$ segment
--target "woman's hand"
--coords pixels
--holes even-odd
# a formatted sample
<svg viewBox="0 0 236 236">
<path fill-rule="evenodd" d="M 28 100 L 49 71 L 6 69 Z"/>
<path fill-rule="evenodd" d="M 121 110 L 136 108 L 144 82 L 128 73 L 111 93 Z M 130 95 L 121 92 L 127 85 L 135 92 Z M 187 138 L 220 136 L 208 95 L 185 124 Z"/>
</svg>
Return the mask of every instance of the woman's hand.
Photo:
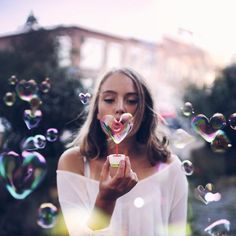
<svg viewBox="0 0 236 236">
<path fill-rule="evenodd" d="M 138 180 L 136 173 L 132 171 L 130 161 L 128 156 L 126 156 L 125 159 L 120 161 L 119 166 L 114 176 L 112 177 L 111 178 L 110 171 L 110 167 L 109 160 L 107 159 L 103 166 L 101 173 L 100 179 L 99 192 L 98 196 L 101 200 L 106 201 L 114 201 L 128 192 L 137 184 Z"/>
<path fill-rule="evenodd" d="M 95 202 L 95 207 L 88 222 L 88 226 L 93 230 L 97 230 L 105 228 L 110 224 L 110 220 L 114 210 L 117 199 L 128 192 L 137 184 L 138 180 L 136 173 L 132 172 L 130 161 L 126 155 L 125 160 L 120 161 L 119 166 L 114 176 L 111 178 L 110 171 L 110 166 L 108 158 L 103 166 L 100 177 L 99 192 Z"/>
</svg>

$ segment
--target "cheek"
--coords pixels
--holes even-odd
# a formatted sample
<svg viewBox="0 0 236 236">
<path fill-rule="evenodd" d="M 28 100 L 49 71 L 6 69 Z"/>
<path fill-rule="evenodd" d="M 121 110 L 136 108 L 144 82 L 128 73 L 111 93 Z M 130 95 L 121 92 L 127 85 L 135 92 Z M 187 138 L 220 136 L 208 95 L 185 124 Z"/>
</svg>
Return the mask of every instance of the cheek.
<svg viewBox="0 0 236 236">
<path fill-rule="evenodd" d="M 105 114 L 106 116 L 106 110 L 102 104 L 99 104 L 98 108 L 97 119 L 100 120 L 102 119 Z"/>
</svg>

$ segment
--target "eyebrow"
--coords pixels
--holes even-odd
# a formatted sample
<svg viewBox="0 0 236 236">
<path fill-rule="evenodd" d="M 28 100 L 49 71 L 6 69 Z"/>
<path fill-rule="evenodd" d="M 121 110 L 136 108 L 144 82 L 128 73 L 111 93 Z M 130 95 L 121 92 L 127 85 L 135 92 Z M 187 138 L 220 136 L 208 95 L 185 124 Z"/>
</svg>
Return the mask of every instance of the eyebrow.
<svg viewBox="0 0 236 236">
<path fill-rule="evenodd" d="M 112 90 L 105 90 L 107 91 L 103 91 L 102 94 L 111 93 L 116 94 L 118 93 Z M 138 96 L 138 93 L 136 92 L 129 92 L 125 94 L 128 95 L 134 95 Z"/>
</svg>

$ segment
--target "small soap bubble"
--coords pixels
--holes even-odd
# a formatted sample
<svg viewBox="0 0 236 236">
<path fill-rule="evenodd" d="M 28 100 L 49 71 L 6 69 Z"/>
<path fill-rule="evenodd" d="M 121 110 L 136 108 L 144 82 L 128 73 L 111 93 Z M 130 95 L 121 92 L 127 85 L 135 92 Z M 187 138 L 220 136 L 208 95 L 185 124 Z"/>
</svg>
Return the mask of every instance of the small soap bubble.
<svg viewBox="0 0 236 236">
<path fill-rule="evenodd" d="M 57 140 L 58 138 L 58 130 L 54 128 L 49 128 L 46 133 L 46 138 L 49 142 L 53 142 Z"/>
<path fill-rule="evenodd" d="M 15 75 L 12 75 L 8 80 L 9 84 L 12 85 L 16 85 L 18 81 Z"/>
<path fill-rule="evenodd" d="M 35 135 L 34 140 L 35 146 L 39 149 L 41 149 L 45 148 L 46 144 L 46 140 L 45 136 L 38 134 L 40 135 Z"/>
<path fill-rule="evenodd" d="M 2 117 L 0 117 L 0 150 L 3 151 L 3 150 L 7 145 L 8 138 L 11 133 L 12 128 L 10 123 L 6 118 Z"/>
<path fill-rule="evenodd" d="M 44 93 L 48 93 L 50 91 L 51 87 L 51 83 L 49 78 L 47 78 L 43 81 L 42 81 L 40 85 L 39 84 L 40 91 Z"/>
<path fill-rule="evenodd" d="M 134 200 L 134 206 L 137 208 L 139 208 L 143 207 L 144 203 L 144 199 L 140 197 L 136 197 Z"/>
<path fill-rule="evenodd" d="M 57 219 L 58 214 L 58 210 L 56 206 L 55 206 L 51 203 L 45 203 L 41 204 L 38 210 L 38 215 L 37 224 L 41 227 L 46 229 L 54 227 Z"/>
<path fill-rule="evenodd" d="M 210 119 L 210 123 L 213 129 L 217 130 L 219 129 L 223 129 L 226 125 L 226 120 L 223 114 L 219 113 L 215 113 Z"/>
<path fill-rule="evenodd" d="M 15 102 L 16 98 L 16 97 L 15 93 L 9 92 L 7 92 L 4 97 L 3 99 L 5 104 L 8 106 L 13 106 Z"/>
<path fill-rule="evenodd" d="M 36 95 L 33 95 L 29 102 L 32 110 L 37 110 L 42 103 L 41 99 Z"/>
<path fill-rule="evenodd" d="M 231 114 L 228 120 L 229 122 L 230 127 L 235 130 L 236 130 L 236 113 L 232 113 L 234 114 Z"/>
<path fill-rule="evenodd" d="M 192 162 L 188 160 L 184 160 L 182 163 L 181 167 L 185 174 L 185 175 L 189 176 L 193 174 L 194 170 Z"/>
<path fill-rule="evenodd" d="M 85 105 L 85 104 L 89 103 L 91 96 L 91 94 L 89 93 L 83 94 L 85 93 L 79 93 L 79 97 L 81 102 Z"/>
<path fill-rule="evenodd" d="M 32 98 L 33 96 L 37 94 L 38 88 L 37 83 L 33 80 L 25 81 L 27 80 L 22 80 L 17 84 L 16 89 L 17 93 L 20 99 L 24 100 L 29 102 Z"/>
<path fill-rule="evenodd" d="M 186 102 L 183 107 L 181 107 L 182 114 L 187 117 L 192 116 L 190 115 L 194 114 L 194 112 L 192 104 L 190 102 Z"/>
</svg>

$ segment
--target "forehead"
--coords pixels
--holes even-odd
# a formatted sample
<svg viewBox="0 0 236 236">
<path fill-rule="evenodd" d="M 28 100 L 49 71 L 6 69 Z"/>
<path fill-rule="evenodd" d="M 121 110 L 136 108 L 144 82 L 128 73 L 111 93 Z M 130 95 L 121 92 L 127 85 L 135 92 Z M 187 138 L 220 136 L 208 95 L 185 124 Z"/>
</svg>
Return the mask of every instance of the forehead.
<svg viewBox="0 0 236 236">
<path fill-rule="evenodd" d="M 106 90 L 118 91 L 116 92 L 123 91 L 124 93 L 129 92 L 137 92 L 136 86 L 135 85 L 131 78 L 130 78 L 126 75 L 118 73 L 117 73 L 110 76 L 102 83 L 101 88 L 101 92 L 108 91 Z"/>
</svg>

